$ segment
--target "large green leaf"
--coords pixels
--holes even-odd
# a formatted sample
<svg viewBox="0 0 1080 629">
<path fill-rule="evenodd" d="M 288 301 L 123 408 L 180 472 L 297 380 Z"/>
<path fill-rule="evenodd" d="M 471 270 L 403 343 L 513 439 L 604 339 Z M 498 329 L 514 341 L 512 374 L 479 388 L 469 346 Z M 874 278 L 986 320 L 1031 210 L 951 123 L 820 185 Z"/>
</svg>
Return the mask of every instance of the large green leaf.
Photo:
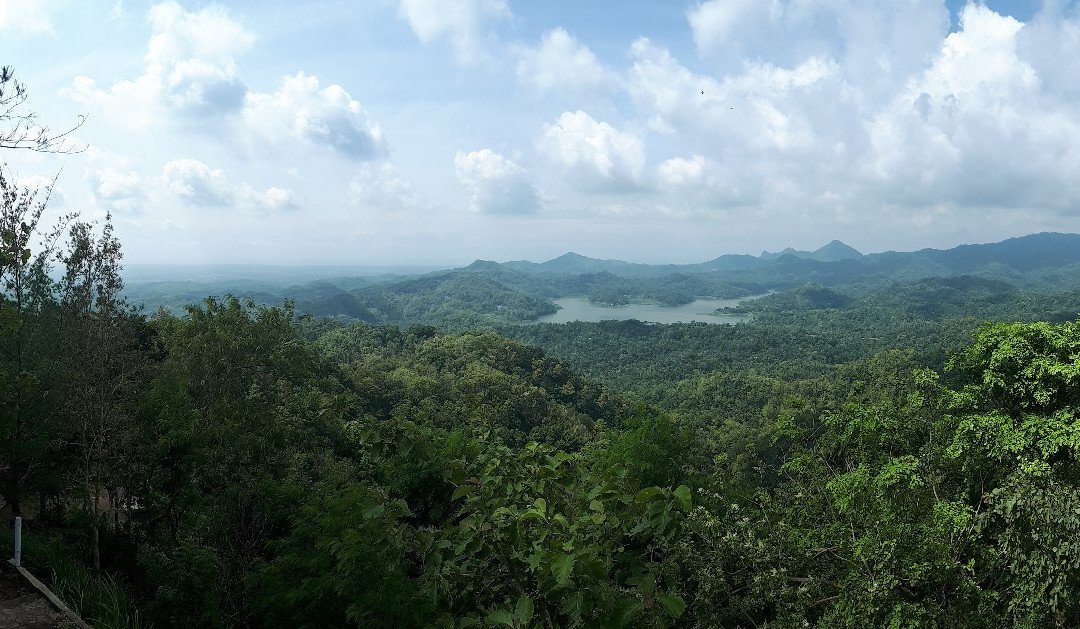
<svg viewBox="0 0 1080 629">
<path fill-rule="evenodd" d="M 692 502 L 691 491 L 689 487 L 685 485 L 681 485 L 673 491 L 673 495 L 679 508 L 685 512 L 689 512 L 692 506 Z"/>
<path fill-rule="evenodd" d="M 656 597 L 658 601 L 666 612 L 673 618 L 679 618 L 684 613 L 686 606 L 685 601 L 678 594 L 661 594 Z"/>
<path fill-rule="evenodd" d="M 455 501 L 461 497 L 469 494 L 476 490 L 476 485 L 461 485 L 455 489 L 450 500 Z"/>
<path fill-rule="evenodd" d="M 489 614 L 486 619 L 487 624 L 499 626 L 514 626 L 514 619 L 512 614 L 508 610 L 500 609 Z"/>
<path fill-rule="evenodd" d="M 556 579 L 557 583 L 562 586 L 566 585 L 569 581 L 570 575 L 574 567 L 575 559 L 573 555 L 565 554 L 559 554 L 551 561 L 551 570 L 553 575 Z"/>
<path fill-rule="evenodd" d="M 531 598 L 523 595 L 517 602 L 514 614 L 514 619 L 518 622 L 518 626 L 526 627 L 533 616 L 534 610 L 534 604 Z"/>
<path fill-rule="evenodd" d="M 638 503 L 645 503 L 663 494 L 663 490 L 657 487 L 648 487 L 640 490 L 635 496 L 634 501 Z"/>
</svg>

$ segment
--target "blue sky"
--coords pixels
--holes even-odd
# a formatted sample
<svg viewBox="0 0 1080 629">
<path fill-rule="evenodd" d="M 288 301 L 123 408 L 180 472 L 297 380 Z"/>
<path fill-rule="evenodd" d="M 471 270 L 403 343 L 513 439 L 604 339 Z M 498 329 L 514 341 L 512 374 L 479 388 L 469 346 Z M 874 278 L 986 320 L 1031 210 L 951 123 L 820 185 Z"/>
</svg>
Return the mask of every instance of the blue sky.
<svg viewBox="0 0 1080 629">
<path fill-rule="evenodd" d="M 30 107 L 55 130 L 88 114 L 74 141 L 88 150 L 67 156 L 5 152 L 6 167 L 28 185 L 59 175 L 53 209 L 98 217 L 112 211 L 129 262 L 456 264 L 476 259 L 548 259 L 571 249 L 590 256 L 657 262 L 701 261 L 724 253 L 816 247 L 836 237 L 865 251 L 953 246 L 1047 230 L 1080 231 L 1080 9 L 1075 1 L 965 3 L 928 0 L 876 3 L 849 0 L 738 0 L 601 2 L 473 0 L 155 2 L 50 0 L 0 0 L 0 63 L 11 65 L 31 91 Z"/>
</svg>

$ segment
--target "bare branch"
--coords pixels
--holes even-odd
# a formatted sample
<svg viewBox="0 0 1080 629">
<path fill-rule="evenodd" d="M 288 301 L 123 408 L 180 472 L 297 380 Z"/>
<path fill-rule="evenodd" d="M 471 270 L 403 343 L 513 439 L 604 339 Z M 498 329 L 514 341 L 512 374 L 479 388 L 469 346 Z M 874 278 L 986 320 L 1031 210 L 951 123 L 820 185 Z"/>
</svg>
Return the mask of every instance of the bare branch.
<svg viewBox="0 0 1080 629">
<path fill-rule="evenodd" d="M 53 134 L 47 126 L 39 124 L 35 113 L 21 110 L 29 95 L 25 84 L 14 78 L 14 69 L 9 66 L 1 66 L 0 71 L 0 149 L 19 149 L 37 152 L 69 154 L 85 151 L 89 146 L 78 146 L 70 143 L 70 136 L 85 124 L 88 116 L 80 115 L 77 124 L 65 131 Z"/>
</svg>

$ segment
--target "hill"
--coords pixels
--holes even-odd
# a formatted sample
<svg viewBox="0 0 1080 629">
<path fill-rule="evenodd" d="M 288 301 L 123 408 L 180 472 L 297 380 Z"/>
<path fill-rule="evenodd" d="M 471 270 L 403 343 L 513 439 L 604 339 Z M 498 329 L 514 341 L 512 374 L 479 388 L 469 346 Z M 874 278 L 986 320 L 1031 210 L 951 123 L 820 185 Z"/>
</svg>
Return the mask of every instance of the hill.
<svg viewBox="0 0 1080 629">
<path fill-rule="evenodd" d="M 293 299 L 298 312 L 318 316 L 332 316 L 374 323 L 412 324 L 420 323 L 459 327 L 482 322 L 527 322 L 557 309 L 551 300 L 563 297 L 585 297 L 599 304 L 619 305 L 638 300 L 677 306 L 702 296 L 730 298 L 793 289 L 810 283 L 838 290 L 881 290 L 892 283 L 964 276 L 998 281 L 1031 289 L 1060 290 L 1080 288 L 1080 234 L 1040 233 L 994 243 L 961 245 L 950 249 L 864 254 L 836 239 L 814 251 L 787 250 L 760 255 L 723 255 L 703 263 L 654 265 L 591 258 L 572 252 L 544 262 L 478 260 L 465 267 L 410 276 L 336 277 L 301 283 L 274 283 L 268 279 L 227 281 L 216 275 L 212 281 L 158 282 L 131 282 L 126 293 L 129 299 L 150 309 L 163 306 L 177 312 L 183 304 L 196 302 L 209 293 L 231 293 L 266 305 Z"/>
</svg>

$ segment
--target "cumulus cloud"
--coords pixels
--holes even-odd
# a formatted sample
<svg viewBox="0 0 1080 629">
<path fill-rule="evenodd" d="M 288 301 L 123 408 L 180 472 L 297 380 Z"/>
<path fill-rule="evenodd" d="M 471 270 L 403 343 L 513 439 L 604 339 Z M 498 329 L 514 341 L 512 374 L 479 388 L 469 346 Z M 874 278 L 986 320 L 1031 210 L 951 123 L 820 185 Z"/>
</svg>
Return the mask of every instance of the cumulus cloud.
<svg viewBox="0 0 1080 629">
<path fill-rule="evenodd" d="M 186 158 L 172 160 L 166 163 L 163 169 L 162 178 L 169 191 L 189 204 L 197 206 L 222 206 L 230 204 L 233 198 L 233 191 L 226 181 L 224 173 L 221 169 L 212 169 L 204 163 L 198 160 Z"/>
<path fill-rule="evenodd" d="M 687 15 L 696 45 L 700 51 L 709 52 L 721 47 L 725 42 L 734 42 L 741 50 L 737 50 L 739 57 L 745 57 L 749 43 L 755 43 L 777 23 L 784 4 L 775 0 L 764 2 L 757 0 L 710 0 L 693 7 Z M 744 40 L 740 42 L 736 35 L 742 35 Z"/>
<path fill-rule="evenodd" d="M 836 0 L 809 2 L 801 0 L 707 0 L 692 7 L 686 15 L 699 53 L 726 71 L 736 70 L 746 62 L 760 62 L 792 67 L 808 57 L 830 57 L 837 60 L 866 87 L 880 79 L 889 80 L 906 76 L 922 67 L 949 30 L 950 20 L 948 8 L 939 0 L 914 0 L 892 3 L 869 3 L 858 0 Z"/>
<path fill-rule="evenodd" d="M 209 116 L 237 112 L 243 105 L 247 88 L 239 76 L 234 57 L 248 49 L 254 43 L 254 37 L 229 17 L 224 9 L 214 4 L 196 11 L 188 11 L 172 0 L 152 6 L 147 17 L 152 31 L 145 57 L 143 74 L 134 80 L 117 82 L 106 89 L 100 89 L 91 77 L 78 76 L 66 92 L 68 96 L 81 103 L 100 106 L 119 119 L 128 123 L 145 125 L 153 122 L 155 113 L 161 108 L 171 114 L 194 116 Z"/>
<path fill-rule="evenodd" d="M 174 110 L 196 113 L 211 113 L 236 110 L 242 105 L 246 88 L 239 78 L 234 56 L 248 49 L 254 42 L 254 37 L 228 16 L 224 9 L 213 5 L 194 12 L 186 11 L 176 2 L 167 2 L 151 7 L 149 21 L 154 33 L 149 42 L 146 60 L 148 75 L 159 77 L 163 96 Z"/>
<path fill-rule="evenodd" d="M 641 109 L 649 114 L 651 127 L 660 131 L 671 132 L 693 139 L 730 144 L 733 139 L 756 150 L 791 150 L 811 146 L 815 141 L 815 129 L 844 125 L 854 103 L 840 88 L 836 63 L 828 58 L 812 57 L 789 69 L 766 63 L 748 64 L 741 73 L 727 75 L 721 80 L 691 72 L 683 66 L 666 50 L 643 38 L 635 42 L 631 49 L 633 63 L 630 75 L 630 94 Z"/>
<path fill-rule="evenodd" d="M 474 212 L 494 214 L 523 214 L 537 211 L 541 205 L 539 193 L 529 178 L 528 172 L 515 162 L 486 148 L 481 150 L 466 153 L 458 152 L 454 161 L 457 178 L 472 192 L 470 208 Z"/>
<path fill-rule="evenodd" d="M 636 188 L 641 182 L 646 159 L 645 146 L 641 139 L 631 133 L 620 131 L 606 122 L 598 121 L 579 109 L 575 112 L 564 112 L 554 124 L 546 125 L 540 143 L 540 148 L 582 186 L 592 189 L 622 190 Z"/>
<path fill-rule="evenodd" d="M 20 32 L 32 34 L 54 34 L 51 19 L 51 13 L 56 3 L 49 0 L 17 0 L 0 2 L 0 32 Z"/>
<path fill-rule="evenodd" d="M 77 76 L 63 93 L 78 102 L 99 107 L 123 125 L 143 128 L 161 124 L 164 115 L 170 121 L 224 119 L 238 113 L 243 124 L 232 128 L 274 144 L 294 141 L 327 147 L 350 159 L 367 160 L 385 153 L 385 145 L 380 128 L 370 120 L 359 103 L 340 85 L 332 84 L 322 87 L 318 78 L 301 72 L 284 78 L 278 90 L 268 93 L 250 91 L 240 76 L 235 57 L 250 48 L 256 39 L 218 5 L 212 5 L 190 12 L 171 0 L 154 5 L 147 16 L 151 31 L 142 74 L 133 80 L 119 81 L 103 90 L 91 77 Z"/>
<path fill-rule="evenodd" d="M 616 83 L 616 76 L 601 64 L 593 52 L 586 46 L 580 43 L 564 29 L 557 28 L 544 33 L 537 49 L 523 48 L 519 50 L 519 61 L 517 67 L 518 81 L 540 92 L 547 92 L 561 89 L 576 92 L 594 92 L 609 88 Z"/>
<path fill-rule="evenodd" d="M 87 152 L 87 166 L 84 177 L 90 187 L 91 194 L 96 204 L 106 209 L 120 213 L 134 213 L 140 211 L 147 197 L 142 176 L 130 166 L 130 162 L 127 158 L 91 147 Z"/>
<path fill-rule="evenodd" d="M 220 207 L 233 206 L 266 211 L 279 211 L 297 208 L 297 203 L 292 193 L 286 189 L 271 187 L 264 191 L 259 191 L 246 184 L 235 186 L 228 182 L 222 169 L 213 169 L 199 160 L 188 158 L 170 160 L 164 165 L 161 178 L 167 190 L 188 205 L 200 207 Z"/>
<path fill-rule="evenodd" d="M 386 154 L 386 147 L 381 128 L 370 119 L 359 103 L 355 100 L 340 85 L 332 84 L 320 89 L 319 78 L 301 73 L 285 78 L 277 92 L 267 94 L 250 93 L 242 116 L 249 128 L 265 139 L 273 143 L 296 141 L 330 148 L 342 155 L 357 160 L 367 160 Z"/>
<path fill-rule="evenodd" d="M 420 205 L 419 197 L 411 184 L 402 178 L 392 164 L 386 162 L 379 164 L 363 164 L 349 184 L 349 194 L 351 203 L 359 207 L 381 210 L 392 210 L 413 209 Z"/>
<path fill-rule="evenodd" d="M 673 188 L 679 188 L 699 186 L 704 182 L 706 159 L 700 155 L 695 155 L 690 158 L 672 158 L 661 163 L 658 168 L 658 179 L 664 185 Z"/>
<path fill-rule="evenodd" d="M 760 197 L 753 195 L 752 185 L 749 191 L 746 185 L 755 183 L 756 179 L 741 172 L 737 174 L 730 168 L 698 154 L 688 158 L 677 157 L 664 160 L 658 165 L 656 178 L 658 191 L 665 196 L 664 201 L 667 205 L 681 206 L 680 210 L 691 210 L 697 214 L 734 207 L 752 205 L 760 201 Z"/>
<path fill-rule="evenodd" d="M 292 191 L 278 187 L 271 187 L 263 191 L 259 191 L 246 184 L 237 189 L 238 204 L 243 207 L 248 207 L 269 212 L 275 212 L 298 209 L 299 203 Z"/>
<path fill-rule="evenodd" d="M 654 174 L 660 203 L 670 206 L 722 207 L 751 204 L 769 215 L 827 222 L 877 221 L 887 215 L 923 230 L 996 208 L 1022 209 L 1026 213 L 1080 213 L 1080 100 L 1080 76 L 1073 64 L 1060 63 L 1070 50 L 1080 54 L 1080 11 L 1049 2 L 1028 25 L 972 2 L 961 11 L 958 30 L 949 34 L 947 12 L 941 3 L 918 0 L 903 3 L 803 2 L 775 0 L 768 2 L 702 2 L 687 13 L 699 51 L 716 73 L 693 73 L 667 50 L 643 38 L 632 44 L 626 86 L 638 116 L 645 121 L 659 144 L 689 155 L 661 161 Z"/>
<path fill-rule="evenodd" d="M 1034 66 L 1020 56 L 1019 39 L 1024 24 L 979 5 L 969 4 L 962 12 L 960 30 L 948 36 L 928 68 L 908 81 L 893 100 L 873 118 L 869 127 L 875 151 L 871 174 L 887 184 L 896 202 L 915 204 L 944 199 L 962 207 L 1051 207 L 1074 212 L 1080 210 L 1080 186 L 1074 176 L 1080 166 L 1080 106 L 1050 97 Z"/>
<path fill-rule="evenodd" d="M 1023 28 L 1017 35 L 1017 52 L 1036 72 L 1048 96 L 1071 100 L 1080 97 L 1080 64 L 1062 61 L 1080 58 L 1080 4 L 1064 2 L 1044 2 L 1041 10 Z"/>
<path fill-rule="evenodd" d="M 442 0 L 400 0 L 398 6 L 399 15 L 408 22 L 417 38 L 426 45 L 440 39 L 448 41 L 454 50 L 456 59 L 460 64 L 467 65 L 477 62 L 485 56 L 484 50 L 485 30 L 489 22 L 510 18 L 511 14 L 505 0 L 456 0 L 449 2 Z"/>
</svg>

